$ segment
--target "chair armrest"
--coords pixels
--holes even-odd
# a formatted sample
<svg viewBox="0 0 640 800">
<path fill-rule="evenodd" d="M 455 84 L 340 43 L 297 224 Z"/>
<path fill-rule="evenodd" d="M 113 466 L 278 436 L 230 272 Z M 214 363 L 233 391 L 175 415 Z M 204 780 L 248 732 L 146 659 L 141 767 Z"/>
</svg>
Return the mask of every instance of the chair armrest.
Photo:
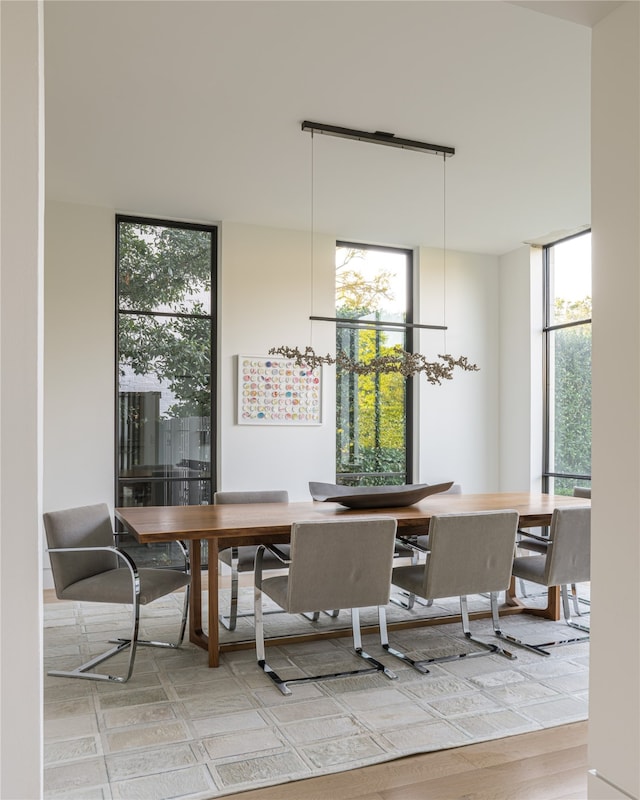
<svg viewBox="0 0 640 800">
<path fill-rule="evenodd" d="M 189 549 L 187 543 L 181 540 L 176 540 L 176 543 L 181 552 L 184 559 L 184 570 L 186 573 L 190 573 L 190 560 Z"/>
<path fill-rule="evenodd" d="M 266 544 L 264 549 L 268 549 L 278 560 L 282 562 L 285 566 L 291 564 L 291 559 L 281 550 L 275 545 L 271 544 Z"/>
<path fill-rule="evenodd" d="M 525 530 L 518 529 L 517 532 L 518 535 L 521 536 L 539 541 L 546 544 L 551 544 L 551 539 L 547 536 L 540 536 L 529 532 Z"/>
<path fill-rule="evenodd" d="M 254 566 L 254 581 L 256 589 L 261 589 L 262 583 L 262 564 L 264 552 L 267 548 L 279 561 L 283 562 L 283 567 L 291 563 L 291 559 L 286 556 L 279 548 L 272 544 L 260 544 L 256 550 Z"/>
<path fill-rule="evenodd" d="M 416 542 L 402 537 L 396 537 L 396 542 L 416 552 L 423 553 L 429 553 L 430 549 L 422 546 Z"/>
<path fill-rule="evenodd" d="M 50 548 L 46 549 L 48 553 L 64 553 L 79 552 L 83 553 L 100 552 L 111 552 L 124 561 L 126 566 L 131 573 L 133 581 L 137 584 L 137 589 L 136 594 L 139 594 L 139 577 L 137 565 L 133 559 L 129 554 L 115 546 L 94 546 L 92 547 L 78 547 Z"/>
</svg>

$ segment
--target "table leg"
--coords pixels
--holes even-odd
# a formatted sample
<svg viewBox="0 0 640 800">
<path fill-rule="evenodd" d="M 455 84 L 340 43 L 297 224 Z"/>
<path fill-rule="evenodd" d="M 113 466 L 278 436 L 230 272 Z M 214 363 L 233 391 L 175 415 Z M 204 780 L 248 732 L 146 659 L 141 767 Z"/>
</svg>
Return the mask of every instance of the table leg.
<svg viewBox="0 0 640 800">
<path fill-rule="evenodd" d="M 208 546 L 208 610 L 209 630 L 206 634 L 203 629 L 202 618 L 202 573 L 201 540 L 191 540 L 191 594 L 189 635 L 190 641 L 208 651 L 209 667 L 219 667 L 218 599 L 218 577 L 217 573 L 218 555 L 218 544 L 217 539 L 207 540 Z"/>
<path fill-rule="evenodd" d="M 523 609 L 529 614 L 556 621 L 560 619 L 560 587 L 556 586 L 548 587 L 547 598 L 547 605 L 543 608 L 534 608 L 527 606 L 525 602 L 516 596 L 516 579 L 512 576 L 509 588 L 506 593 L 505 601 L 508 606 L 517 606 Z"/>
</svg>

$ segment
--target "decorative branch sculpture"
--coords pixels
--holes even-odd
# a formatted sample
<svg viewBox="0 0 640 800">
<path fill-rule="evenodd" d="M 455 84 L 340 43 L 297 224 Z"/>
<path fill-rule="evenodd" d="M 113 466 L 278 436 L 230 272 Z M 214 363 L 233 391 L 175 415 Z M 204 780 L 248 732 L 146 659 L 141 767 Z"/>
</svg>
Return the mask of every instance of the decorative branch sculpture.
<svg viewBox="0 0 640 800">
<path fill-rule="evenodd" d="M 305 366 L 313 369 L 319 366 L 335 364 L 345 371 L 359 375 L 384 374 L 400 374 L 406 378 L 419 374 L 424 374 L 429 383 L 439 385 L 444 380 L 452 380 L 455 367 L 468 371 L 479 371 L 479 366 L 469 362 L 466 356 L 455 358 L 449 354 L 438 354 L 439 361 L 429 362 L 423 354 L 406 352 L 399 346 L 395 346 L 390 353 L 375 357 L 366 362 L 352 359 L 341 350 L 334 357 L 329 354 L 318 355 L 308 345 L 303 352 L 296 348 L 282 346 L 268 350 L 270 355 L 278 355 L 293 360 L 297 366 Z"/>
</svg>

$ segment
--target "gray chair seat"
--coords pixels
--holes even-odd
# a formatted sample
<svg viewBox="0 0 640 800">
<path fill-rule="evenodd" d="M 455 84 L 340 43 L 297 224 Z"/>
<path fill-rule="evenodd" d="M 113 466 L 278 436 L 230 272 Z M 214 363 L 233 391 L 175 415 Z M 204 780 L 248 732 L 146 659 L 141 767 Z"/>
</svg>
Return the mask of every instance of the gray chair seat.
<svg viewBox="0 0 640 800">
<path fill-rule="evenodd" d="M 65 588 L 59 595 L 59 599 L 93 602 L 128 604 L 132 603 L 132 581 L 131 572 L 124 567 L 100 573 L 78 581 Z M 161 597 L 179 590 L 189 582 L 190 577 L 183 572 L 170 569 L 141 568 L 137 570 L 140 582 L 139 603 L 145 605 Z"/>
<path fill-rule="evenodd" d="M 539 555 L 535 556 L 518 556 L 517 574 L 519 578 L 540 584 L 544 583 L 544 577 L 547 560 L 546 555 Z M 545 553 L 549 547 L 545 546 Z"/>
</svg>

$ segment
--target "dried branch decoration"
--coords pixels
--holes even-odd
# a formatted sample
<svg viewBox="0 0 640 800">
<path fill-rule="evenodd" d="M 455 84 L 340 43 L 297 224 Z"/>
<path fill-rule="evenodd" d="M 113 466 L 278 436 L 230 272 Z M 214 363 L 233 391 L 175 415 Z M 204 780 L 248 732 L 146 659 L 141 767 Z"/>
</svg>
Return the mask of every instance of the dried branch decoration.
<svg viewBox="0 0 640 800">
<path fill-rule="evenodd" d="M 479 371 L 479 366 L 469 362 L 466 356 L 455 358 L 449 354 L 438 355 L 439 361 L 430 362 L 421 353 L 411 353 L 404 350 L 399 346 L 395 346 L 389 354 L 375 357 L 365 362 L 352 359 L 341 350 L 334 357 L 329 354 L 318 355 L 308 345 L 303 352 L 296 348 L 282 346 L 268 350 L 270 355 L 278 355 L 293 360 L 296 366 L 305 366 L 312 369 L 324 365 L 336 365 L 345 371 L 359 375 L 384 374 L 400 374 L 404 377 L 410 377 L 417 374 L 424 374 L 429 383 L 439 385 L 444 380 L 452 380 L 455 367 L 468 371 Z"/>
</svg>

